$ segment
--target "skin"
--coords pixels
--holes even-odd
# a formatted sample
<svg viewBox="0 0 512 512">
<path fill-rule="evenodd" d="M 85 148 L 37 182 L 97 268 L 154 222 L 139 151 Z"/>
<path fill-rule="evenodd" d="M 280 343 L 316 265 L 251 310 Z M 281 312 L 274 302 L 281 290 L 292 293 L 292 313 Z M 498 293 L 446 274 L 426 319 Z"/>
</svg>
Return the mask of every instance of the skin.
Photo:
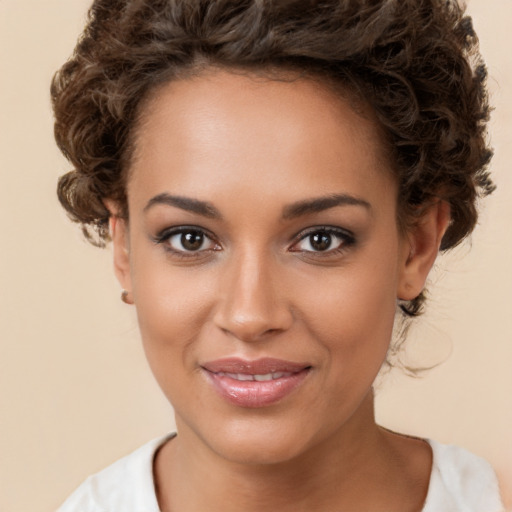
<svg viewBox="0 0 512 512">
<path fill-rule="evenodd" d="M 431 449 L 422 441 L 390 433 L 374 424 L 372 384 L 385 358 L 390 341 L 397 298 L 410 299 L 419 294 L 434 261 L 450 215 L 445 203 L 435 203 L 405 236 L 399 232 L 396 219 L 397 186 L 370 109 L 357 114 L 347 101 L 313 80 L 275 81 L 214 70 L 197 77 L 164 85 L 145 103 L 135 139 L 135 151 L 127 187 L 129 222 L 116 217 L 117 205 L 111 202 L 115 273 L 135 304 L 146 355 L 156 379 L 175 410 L 178 436 L 158 452 L 154 467 L 157 495 L 163 511 L 336 510 L 420 510 L 426 495 L 431 465 Z M 268 356 L 311 365 L 307 378 L 291 393 L 271 406 L 255 408 L 238 407 L 218 395 L 200 367 L 207 361 L 234 356 L 252 360 Z M 173 228 L 191 225 L 207 234 L 199 250 L 186 252 Z M 217 215 L 199 213 L 162 199 L 162 193 L 207 202 Z M 319 212 L 297 208 L 297 204 L 334 195 L 357 199 L 356 204 L 323 205 Z M 327 251 L 314 250 L 309 235 L 327 226 L 333 229 Z"/>
</svg>

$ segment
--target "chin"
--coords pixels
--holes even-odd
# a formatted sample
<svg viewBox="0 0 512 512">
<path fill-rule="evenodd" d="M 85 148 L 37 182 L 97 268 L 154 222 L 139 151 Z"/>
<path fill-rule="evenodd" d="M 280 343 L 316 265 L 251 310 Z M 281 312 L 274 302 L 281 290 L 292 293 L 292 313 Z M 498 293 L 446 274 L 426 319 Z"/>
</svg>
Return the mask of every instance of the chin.
<svg viewBox="0 0 512 512">
<path fill-rule="evenodd" d="M 235 464 L 252 465 L 271 465 L 284 464 L 294 460 L 302 454 L 305 449 L 303 445 L 293 441 L 289 438 L 267 438 L 252 435 L 254 436 L 245 436 L 245 438 L 220 440 L 215 445 L 211 446 L 219 456 Z"/>
<path fill-rule="evenodd" d="M 271 465 L 287 463 L 303 455 L 314 443 L 314 432 L 307 432 L 304 428 L 304 421 L 280 421 L 276 418 L 269 418 L 254 417 L 234 420 L 218 426 L 211 425 L 202 432 L 196 432 L 203 444 L 220 457 L 235 464 L 254 465 Z"/>
</svg>

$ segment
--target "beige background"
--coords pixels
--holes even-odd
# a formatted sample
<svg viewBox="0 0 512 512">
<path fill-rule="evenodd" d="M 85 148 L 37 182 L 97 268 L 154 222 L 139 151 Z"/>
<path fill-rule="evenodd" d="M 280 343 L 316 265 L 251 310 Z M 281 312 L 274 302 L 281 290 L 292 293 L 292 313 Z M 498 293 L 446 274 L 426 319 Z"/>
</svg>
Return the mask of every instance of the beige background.
<svg viewBox="0 0 512 512">
<path fill-rule="evenodd" d="M 119 301 L 119 288 L 111 272 L 110 252 L 89 247 L 61 212 L 54 194 L 56 178 L 69 168 L 54 146 L 48 88 L 51 75 L 70 53 L 82 25 L 89 0 L 0 0 L 0 212 L 0 512 L 52 511 L 74 487 L 87 476 L 146 441 L 173 428 L 172 413 L 149 373 L 140 347 L 134 312 Z M 429 362 L 448 357 L 446 362 L 418 381 L 393 373 L 381 384 L 378 396 L 378 417 L 383 424 L 392 428 L 464 446 L 492 461 L 512 506 L 512 173 L 512 62 L 510 57 L 512 0 L 471 0 L 470 7 L 492 78 L 490 84 L 495 112 L 492 124 L 492 140 L 497 152 L 492 167 L 499 189 L 486 205 L 470 251 L 468 245 L 438 264 L 430 311 L 413 332 L 411 357 Z"/>
</svg>

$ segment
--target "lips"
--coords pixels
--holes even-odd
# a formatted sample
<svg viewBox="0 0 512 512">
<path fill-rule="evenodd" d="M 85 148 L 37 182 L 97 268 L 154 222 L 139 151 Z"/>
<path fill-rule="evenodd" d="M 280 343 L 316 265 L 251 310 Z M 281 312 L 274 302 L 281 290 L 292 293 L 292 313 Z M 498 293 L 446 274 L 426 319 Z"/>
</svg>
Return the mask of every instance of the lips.
<svg viewBox="0 0 512 512">
<path fill-rule="evenodd" d="M 283 399 L 295 390 L 306 378 L 311 368 L 308 363 L 299 363 L 270 358 L 265 358 L 253 361 L 249 361 L 237 358 L 228 358 L 205 363 L 202 367 L 214 389 L 220 396 L 232 404 L 241 407 L 255 408 L 271 405 Z"/>
<path fill-rule="evenodd" d="M 217 376 L 228 377 L 235 380 L 242 381 L 256 381 L 260 382 L 274 380 L 281 378 L 289 377 L 293 375 L 293 373 L 285 372 L 275 372 L 263 374 L 254 374 L 234 373 L 218 372 Z"/>
</svg>

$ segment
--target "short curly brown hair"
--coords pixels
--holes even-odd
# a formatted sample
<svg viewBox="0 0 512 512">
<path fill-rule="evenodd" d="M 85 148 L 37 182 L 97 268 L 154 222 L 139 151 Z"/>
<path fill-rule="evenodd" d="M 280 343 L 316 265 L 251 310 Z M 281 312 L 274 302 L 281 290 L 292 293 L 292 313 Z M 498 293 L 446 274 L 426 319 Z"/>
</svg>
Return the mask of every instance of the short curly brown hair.
<svg viewBox="0 0 512 512">
<path fill-rule="evenodd" d="M 492 153 L 486 142 L 486 123 L 490 113 L 485 85 L 486 71 L 478 51 L 478 42 L 471 22 L 456 0 L 96 0 L 90 9 L 88 23 L 71 59 L 56 73 L 51 86 L 57 144 L 75 168 L 59 179 L 58 197 L 72 220 L 81 223 L 88 239 L 99 246 L 108 241 L 108 213 L 103 200 L 107 198 L 117 201 L 127 216 L 125 185 L 133 144 L 132 136 L 141 103 L 156 86 L 211 66 L 247 71 L 295 70 L 314 78 L 338 83 L 372 107 L 388 139 L 399 187 L 398 223 L 409 222 L 428 202 L 441 197 L 451 205 L 451 223 L 442 241 L 442 251 L 455 246 L 471 232 L 477 221 L 476 200 L 494 190 L 487 169 Z M 424 294 L 400 306 L 409 317 L 420 313 Z"/>
</svg>

